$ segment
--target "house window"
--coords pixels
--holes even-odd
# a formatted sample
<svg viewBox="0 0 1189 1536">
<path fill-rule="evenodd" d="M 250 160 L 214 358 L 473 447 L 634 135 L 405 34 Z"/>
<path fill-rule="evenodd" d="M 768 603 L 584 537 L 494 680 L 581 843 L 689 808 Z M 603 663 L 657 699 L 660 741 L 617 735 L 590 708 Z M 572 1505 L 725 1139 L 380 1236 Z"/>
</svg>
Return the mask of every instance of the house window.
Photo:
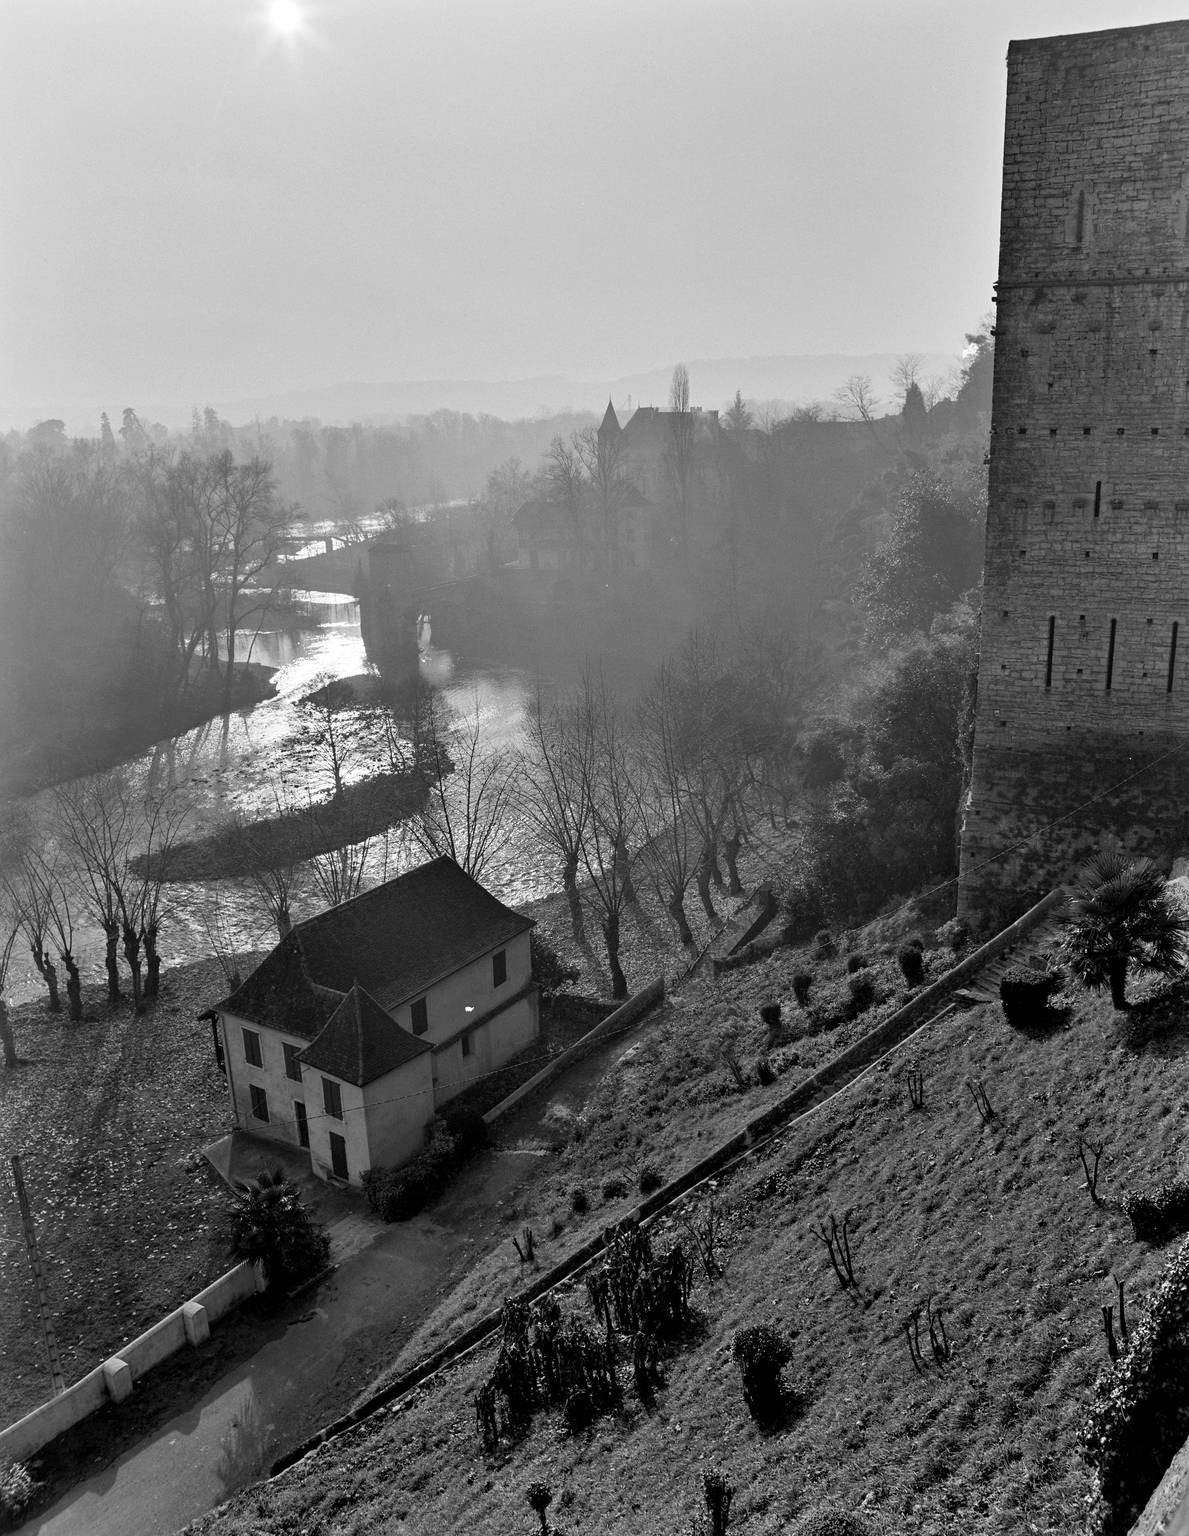
<svg viewBox="0 0 1189 1536">
<path fill-rule="evenodd" d="M 297 1058 L 303 1047 L 286 1041 L 283 1045 L 285 1070 L 286 1077 L 294 1081 L 301 1082 L 302 1078 L 301 1065 Z"/>
<path fill-rule="evenodd" d="M 299 1143 L 303 1148 L 308 1148 L 310 1144 L 308 1121 L 305 1105 L 303 1101 L 294 1101 L 294 1110 Z"/>
<path fill-rule="evenodd" d="M 506 951 L 502 950 L 495 953 L 492 958 L 493 986 L 498 987 L 506 982 L 507 974 Z"/>
<path fill-rule="evenodd" d="M 322 1077 L 324 1108 L 328 1116 L 341 1120 L 343 1116 L 340 1085 L 335 1081 Z"/>
<path fill-rule="evenodd" d="M 468 1034 L 462 1038 L 460 1043 L 461 1047 L 461 1054 L 463 1058 L 470 1057 L 473 1053 L 473 1037 Z"/>
<path fill-rule="evenodd" d="M 414 1035 L 424 1035 L 428 1030 L 427 999 L 423 997 L 411 1003 L 411 1013 L 412 1031 Z"/>
<path fill-rule="evenodd" d="M 262 1067 L 263 1063 L 260 1037 L 258 1033 L 244 1028 L 242 1032 L 244 1049 L 244 1059 L 247 1064 L 256 1067 Z"/>
<path fill-rule="evenodd" d="M 253 1118 L 267 1123 L 270 1118 L 266 1091 L 257 1084 L 249 1084 L 251 1113 Z"/>
<path fill-rule="evenodd" d="M 342 1136 L 331 1131 L 328 1135 L 331 1155 L 332 1172 L 336 1178 L 347 1180 L 349 1176 L 345 1140 Z"/>
</svg>

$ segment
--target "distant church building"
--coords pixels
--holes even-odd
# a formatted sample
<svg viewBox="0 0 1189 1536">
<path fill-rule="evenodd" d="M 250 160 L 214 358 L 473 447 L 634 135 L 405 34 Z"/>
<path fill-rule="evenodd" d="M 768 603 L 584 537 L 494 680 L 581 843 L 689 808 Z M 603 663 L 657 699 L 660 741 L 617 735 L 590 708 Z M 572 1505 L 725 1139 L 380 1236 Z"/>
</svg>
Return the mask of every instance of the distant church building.
<svg viewBox="0 0 1189 1536">
<path fill-rule="evenodd" d="M 1062 881 L 1096 848 L 1121 846 L 1167 863 L 1189 843 L 1189 21 L 1011 43 L 1009 53 L 987 539 L 973 772 L 962 836 L 959 910 L 972 915 L 1009 914 Z"/>
</svg>

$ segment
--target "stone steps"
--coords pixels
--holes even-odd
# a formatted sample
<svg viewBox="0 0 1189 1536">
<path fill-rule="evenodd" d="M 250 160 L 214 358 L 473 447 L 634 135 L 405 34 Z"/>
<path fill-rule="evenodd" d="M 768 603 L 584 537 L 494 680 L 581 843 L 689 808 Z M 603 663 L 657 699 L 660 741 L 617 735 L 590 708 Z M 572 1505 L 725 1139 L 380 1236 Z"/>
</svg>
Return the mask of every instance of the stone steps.
<svg viewBox="0 0 1189 1536">
<path fill-rule="evenodd" d="M 1063 916 L 1055 914 L 1046 918 L 1018 944 L 988 963 L 971 982 L 957 992 L 956 996 L 970 1002 L 998 1002 L 1000 983 L 1005 972 L 1013 966 L 1025 966 L 1044 970 L 1048 964 L 1048 953 L 1059 936 L 1065 921 Z"/>
</svg>

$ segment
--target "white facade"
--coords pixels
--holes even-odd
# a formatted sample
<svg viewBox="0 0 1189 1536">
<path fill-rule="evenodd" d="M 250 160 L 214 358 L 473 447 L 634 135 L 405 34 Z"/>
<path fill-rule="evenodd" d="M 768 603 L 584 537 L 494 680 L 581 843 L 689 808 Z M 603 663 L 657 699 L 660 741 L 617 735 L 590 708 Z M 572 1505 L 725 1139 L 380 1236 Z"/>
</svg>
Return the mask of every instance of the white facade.
<svg viewBox="0 0 1189 1536">
<path fill-rule="evenodd" d="M 389 1011 L 400 1028 L 431 1048 L 361 1086 L 295 1059 L 312 1041 L 251 1021 L 226 1010 L 219 1011 L 229 1092 L 236 1124 L 257 1135 L 308 1150 L 313 1171 L 321 1178 L 341 1178 L 357 1187 L 368 1168 L 397 1166 L 419 1153 L 436 1109 L 480 1077 L 496 1069 L 538 1037 L 538 993 L 532 982 L 529 932 L 524 932 L 432 983 L 424 993 Z M 426 1030 L 417 1032 L 418 1003 L 424 1004 Z"/>
</svg>

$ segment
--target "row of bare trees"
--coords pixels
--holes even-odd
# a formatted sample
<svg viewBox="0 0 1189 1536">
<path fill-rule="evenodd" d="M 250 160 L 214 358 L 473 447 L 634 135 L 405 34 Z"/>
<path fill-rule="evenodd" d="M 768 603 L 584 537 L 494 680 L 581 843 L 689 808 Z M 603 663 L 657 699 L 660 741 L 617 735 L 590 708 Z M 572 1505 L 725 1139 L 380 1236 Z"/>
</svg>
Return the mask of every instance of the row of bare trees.
<svg viewBox="0 0 1189 1536">
<path fill-rule="evenodd" d="M 161 972 L 160 936 L 167 855 L 181 828 L 184 808 L 176 794 L 145 792 L 127 772 L 115 770 L 57 788 L 42 818 L 11 822 L 5 827 L 0 866 L 0 985 L 2 991 L 18 943 L 23 940 L 46 987 L 50 1011 L 62 1010 L 62 974 L 70 1019 L 82 1017 L 82 980 L 76 948 L 76 919 L 83 915 L 103 932 L 108 999 L 113 1004 L 121 1000 L 121 956 L 127 969 L 134 1008 L 157 997 Z"/>
</svg>

